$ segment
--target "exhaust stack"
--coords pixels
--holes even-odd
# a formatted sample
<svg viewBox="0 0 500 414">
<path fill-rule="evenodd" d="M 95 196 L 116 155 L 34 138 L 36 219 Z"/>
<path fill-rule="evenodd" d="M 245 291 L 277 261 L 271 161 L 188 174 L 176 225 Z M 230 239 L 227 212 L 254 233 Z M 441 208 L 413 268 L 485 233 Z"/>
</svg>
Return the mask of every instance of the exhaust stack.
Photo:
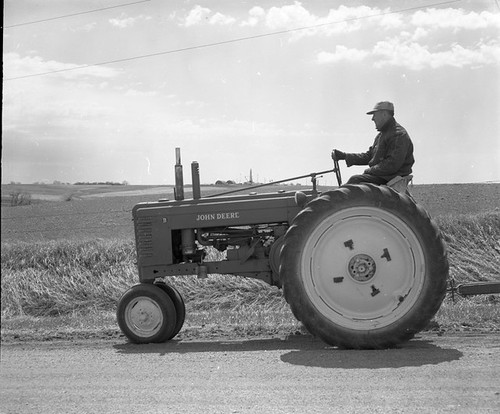
<svg viewBox="0 0 500 414">
<path fill-rule="evenodd" d="M 181 245 L 182 253 L 185 258 L 193 258 L 197 253 L 195 238 L 196 237 L 194 229 L 189 228 L 181 230 Z M 181 162 L 180 148 L 176 148 L 175 180 L 174 196 L 176 201 L 184 200 L 183 168 Z M 193 162 L 191 167 L 192 171 L 193 189 L 193 198 L 200 198 L 199 167 L 197 162 Z"/>
<path fill-rule="evenodd" d="M 175 200 L 179 201 L 184 199 L 184 195 L 183 172 L 183 168 L 181 162 L 180 147 L 175 149 L 176 154 L 175 175 L 175 185 L 174 192 Z"/>
</svg>

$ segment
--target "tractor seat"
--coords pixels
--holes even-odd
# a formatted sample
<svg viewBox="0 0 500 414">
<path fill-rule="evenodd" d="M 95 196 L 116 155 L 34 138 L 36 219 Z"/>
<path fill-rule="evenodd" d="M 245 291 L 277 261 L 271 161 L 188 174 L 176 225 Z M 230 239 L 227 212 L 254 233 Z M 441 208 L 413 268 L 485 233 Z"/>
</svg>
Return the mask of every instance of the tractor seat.
<svg viewBox="0 0 500 414">
<path fill-rule="evenodd" d="M 413 177 L 413 175 L 409 174 L 411 175 L 403 176 L 397 176 L 392 179 L 386 184 L 387 186 L 392 188 L 398 192 L 401 193 L 408 193 L 408 186 L 411 181 L 412 181 Z"/>
</svg>

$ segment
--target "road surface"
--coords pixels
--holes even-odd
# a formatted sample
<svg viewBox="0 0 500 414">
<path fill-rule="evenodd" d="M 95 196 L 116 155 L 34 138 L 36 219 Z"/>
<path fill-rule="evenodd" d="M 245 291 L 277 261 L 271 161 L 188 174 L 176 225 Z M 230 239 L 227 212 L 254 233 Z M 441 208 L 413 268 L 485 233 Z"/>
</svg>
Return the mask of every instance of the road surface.
<svg viewBox="0 0 500 414">
<path fill-rule="evenodd" d="M 397 349 L 374 351 L 337 350 L 309 336 L 236 341 L 173 341 L 164 344 L 134 345 L 119 339 L 96 341 L 5 344 L 1 348 L 0 382 L 0 413 L 309 413 L 500 413 L 500 335 L 439 335 L 424 334 Z"/>
</svg>

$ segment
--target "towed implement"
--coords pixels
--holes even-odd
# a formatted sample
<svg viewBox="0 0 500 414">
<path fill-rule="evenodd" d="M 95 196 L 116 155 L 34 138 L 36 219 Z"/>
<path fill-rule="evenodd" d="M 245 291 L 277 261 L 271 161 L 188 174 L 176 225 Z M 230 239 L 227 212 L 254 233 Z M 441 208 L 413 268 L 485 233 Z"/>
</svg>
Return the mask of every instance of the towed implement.
<svg viewBox="0 0 500 414">
<path fill-rule="evenodd" d="M 427 213 L 407 194 L 386 186 L 362 185 L 342 185 L 338 163 L 333 170 L 310 174 L 313 185 L 311 191 L 236 195 L 231 192 L 209 197 L 201 197 L 198 163 L 192 163 L 193 199 L 185 199 L 179 148 L 177 151 L 175 200 L 139 203 L 133 209 L 139 278 L 140 282 L 124 293 L 118 304 L 117 317 L 120 328 L 131 341 L 137 343 L 162 342 L 172 338 L 181 330 L 185 316 L 185 304 L 178 291 L 163 281 L 172 276 L 193 275 L 204 278 L 211 274 L 228 274 L 259 279 L 282 289 L 294 315 L 309 332 L 331 345 L 347 348 L 364 349 L 391 347 L 408 340 L 425 328 L 439 308 L 446 293 L 448 273 L 446 250 L 439 231 Z M 316 189 L 316 175 L 335 171 L 340 185 L 337 189 L 321 193 Z M 226 253 L 223 261 L 205 261 L 207 248 L 213 248 Z"/>
</svg>

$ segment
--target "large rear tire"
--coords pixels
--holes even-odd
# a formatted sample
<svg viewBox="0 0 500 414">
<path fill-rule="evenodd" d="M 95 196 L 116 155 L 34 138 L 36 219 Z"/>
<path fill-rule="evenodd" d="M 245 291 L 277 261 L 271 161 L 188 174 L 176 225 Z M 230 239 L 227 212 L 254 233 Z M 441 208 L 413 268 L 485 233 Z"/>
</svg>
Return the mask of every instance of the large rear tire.
<svg viewBox="0 0 500 414">
<path fill-rule="evenodd" d="M 285 236 L 284 244 L 280 257 L 280 277 L 284 285 L 284 294 L 294 314 L 312 334 L 319 337 L 328 344 L 345 348 L 368 349 L 391 347 L 410 339 L 427 325 L 439 308 L 445 295 L 448 270 L 446 251 L 439 232 L 426 212 L 409 198 L 385 186 L 363 185 L 348 185 L 324 194 L 311 202 L 297 215 Z"/>
</svg>

